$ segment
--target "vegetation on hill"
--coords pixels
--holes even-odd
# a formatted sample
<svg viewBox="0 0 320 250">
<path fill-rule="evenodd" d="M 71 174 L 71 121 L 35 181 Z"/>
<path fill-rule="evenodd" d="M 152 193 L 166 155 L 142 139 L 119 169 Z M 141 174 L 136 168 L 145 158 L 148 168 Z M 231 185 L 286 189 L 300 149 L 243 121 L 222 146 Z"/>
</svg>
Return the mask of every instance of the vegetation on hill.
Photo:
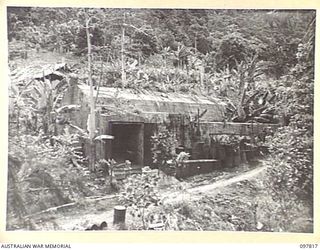
<svg viewBox="0 0 320 250">
<path fill-rule="evenodd" d="M 255 117 L 255 121 L 264 122 L 278 122 L 280 117 L 268 118 L 269 113 L 265 116 L 256 115 L 254 111 L 259 109 L 262 105 L 248 105 L 253 101 L 270 102 L 269 109 L 283 96 L 274 95 L 283 78 L 288 75 L 298 62 L 298 53 L 305 53 L 309 42 L 306 33 L 314 24 L 315 13 L 310 11 L 221 10 L 157 9 L 105 9 L 59 8 L 24 8 L 8 7 L 8 34 L 9 44 L 13 40 L 21 41 L 26 49 L 31 48 L 38 50 L 50 50 L 63 53 L 71 53 L 79 56 L 80 62 L 75 68 L 77 74 L 87 82 L 87 46 L 85 26 L 86 20 L 90 20 L 90 32 L 92 48 L 92 77 L 95 85 L 131 88 L 141 91 L 146 89 L 164 92 L 182 92 L 223 98 L 230 104 L 228 119 L 248 121 Z M 239 110 L 238 106 L 243 106 L 243 110 Z"/>
<path fill-rule="evenodd" d="M 7 13 L 9 53 L 9 65 L 13 78 L 24 65 L 34 61 L 42 65 L 47 55 L 63 56 L 70 63 L 69 67 L 84 83 L 92 81 L 95 86 L 109 86 L 134 89 L 138 91 L 150 90 L 162 92 L 179 92 L 220 98 L 228 102 L 226 120 L 237 122 L 279 123 L 284 126 L 266 140 L 271 156 L 266 159 L 268 168 L 262 179 L 240 185 L 240 193 L 221 196 L 204 197 L 193 204 L 182 203 L 175 206 L 160 206 L 158 213 L 172 214 L 168 229 L 185 230 L 217 230 L 312 231 L 309 226 L 305 230 L 285 223 L 293 219 L 298 224 L 297 215 L 303 211 L 304 218 L 313 218 L 313 109 L 315 26 L 315 10 L 235 10 L 149 9 L 108 9 L 9 7 Z M 92 178 L 80 176 L 83 170 L 79 164 L 74 169 L 71 163 L 77 153 L 78 137 L 67 131 L 59 138 L 51 125 L 57 121 L 53 115 L 59 109 L 59 99 L 65 89 L 66 81 L 43 80 L 12 82 L 10 93 L 10 102 L 8 217 L 8 229 L 34 228 L 27 216 L 54 206 L 59 206 L 97 192 L 110 192 L 92 186 L 84 187 L 83 182 L 93 182 Z M 135 207 L 141 200 L 144 209 L 154 197 L 145 194 L 143 190 L 132 190 L 126 194 L 130 199 L 130 206 Z M 160 165 L 172 154 L 166 147 L 170 142 L 154 137 L 154 146 L 160 153 L 154 155 Z M 129 179 L 131 186 L 140 186 L 139 181 L 148 182 L 148 175 L 139 180 Z M 242 214 L 225 205 L 231 203 L 241 208 Z M 202 204 L 223 204 L 214 209 L 206 207 Z M 90 64 L 88 68 L 88 44 L 91 45 Z M 144 222 L 138 228 L 146 229 Z M 256 194 L 261 201 L 252 199 Z M 243 194 L 244 200 L 237 199 Z M 59 143 L 51 143 L 53 138 Z M 271 204 L 273 211 L 266 205 Z M 146 199 L 139 200 L 140 195 Z M 198 207 L 203 208 L 199 214 Z M 90 33 L 90 43 L 87 38 Z"/>
</svg>

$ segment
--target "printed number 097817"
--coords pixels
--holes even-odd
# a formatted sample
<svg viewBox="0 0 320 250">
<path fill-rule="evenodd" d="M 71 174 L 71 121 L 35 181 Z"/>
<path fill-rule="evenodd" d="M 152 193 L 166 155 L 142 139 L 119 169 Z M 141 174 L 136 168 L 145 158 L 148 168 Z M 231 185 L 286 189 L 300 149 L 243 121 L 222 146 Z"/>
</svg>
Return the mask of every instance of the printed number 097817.
<svg viewBox="0 0 320 250">
<path fill-rule="evenodd" d="M 318 246 L 318 244 L 300 244 L 300 248 L 308 249 L 317 248 Z"/>
</svg>

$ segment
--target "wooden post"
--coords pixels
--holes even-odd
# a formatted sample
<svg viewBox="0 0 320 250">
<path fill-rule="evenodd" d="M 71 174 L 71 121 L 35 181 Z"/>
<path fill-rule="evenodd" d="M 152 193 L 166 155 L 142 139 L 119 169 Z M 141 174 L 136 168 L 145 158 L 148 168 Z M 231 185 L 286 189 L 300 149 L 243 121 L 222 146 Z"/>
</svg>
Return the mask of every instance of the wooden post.
<svg viewBox="0 0 320 250">
<path fill-rule="evenodd" d="M 220 144 L 216 145 L 218 146 L 218 156 L 217 158 L 221 161 L 221 165 L 224 169 L 226 166 L 225 167 L 226 163 L 226 153 L 225 146 Z"/>
<path fill-rule="evenodd" d="M 233 166 L 234 151 L 233 150 L 231 145 L 226 145 L 224 146 L 225 148 L 225 167 L 228 168 L 232 168 Z"/>
<path fill-rule="evenodd" d="M 123 206 L 115 206 L 114 209 L 114 217 L 113 224 L 116 224 L 125 223 L 126 208 Z"/>
<path fill-rule="evenodd" d="M 239 145 L 240 151 L 240 159 L 241 163 L 248 163 L 246 155 L 246 151 L 245 138 L 241 138 L 243 139 L 240 139 Z"/>
<path fill-rule="evenodd" d="M 240 146 L 236 148 L 234 154 L 234 166 L 237 167 L 240 165 L 241 161 L 241 155 Z"/>
</svg>

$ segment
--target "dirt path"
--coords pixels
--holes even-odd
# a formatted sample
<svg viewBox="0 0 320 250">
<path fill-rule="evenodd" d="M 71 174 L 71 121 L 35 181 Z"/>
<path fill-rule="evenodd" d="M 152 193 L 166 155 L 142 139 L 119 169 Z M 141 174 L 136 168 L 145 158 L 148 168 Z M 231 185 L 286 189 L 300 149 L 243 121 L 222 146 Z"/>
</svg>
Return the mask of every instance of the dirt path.
<svg viewBox="0 0 320 250">
<path fill-rule="evenodd" d="M 259 167 L 239 175 L 228 179 L 223 179 L 211 184 L 192 188 L 188 189 L 187 191 L 191 193 L 199 193 L 208 192 L 214 190 L 218 188 L 224 187 L 241 181 L 250 179 L 254 177 L 266 169 L 266 166 L 263 166 Z"/>
<path fill-rule="evenodd" d="M 65 215 L 54 219 L 55 222 L 58 226 L 58 230 L 65 230 L 69 231 L 74 230 L 83 230 L 88 227 L 94 224 L 99 224 L 103 221 L 105 221 L 110 225 L 109 230 L 112 230 L 113 212 L 113 207 L 117 204 L 110 200 L 104 200 L 99 202 L 99 207 L 103 207 L 105 209 L 97 209 L 97 204 L 93 204 L 85 209 L 85 211 L 76 211 L 72 214 Z M 188 188 L 176 191 L 164 192 L 160 194 L 163 197 L 162 202 L 165 204 L 180 202 L 184 200 L 192 201 L 193 200 L 199 200 L 202 196 L 201 194 L 212 194 L 221 191 L 221 187 L 222 188 L 241 181 L 251 179 L 258 175 L 268 167 L 261 162 L 261 166 L 248 171 L 233 177 L 227 176 L 222 179 L 209 184 L 205 184 L 200 186 Z"/>
<path fill-rule="evenodd" d="M 116 198 L 112 198 L 111 195 L 109 196 L 105 196 L 106 199 L 96 200 L 90 201 L 90 200 L 83 204 L 81 208 L 77 207 L 73 207 L 69 208 L 65 211 L 60 211 L 59 213 L 51 214 L 53 216 L 46 216 L 43 222 L 38 220 L 39 230 L 47 230 L 82 231 L 87 228 L 91 228 L 92 224 L 100 225 L 104 221 L 108 223 L 109 230 L 112 230 L 113 214 L 113 208 L 118 204 Z"/>
<path fill-rule="evenodd" d="M 113 209 L 109 208 L 107 211 L 96 213 L 91 209 L 85 214 L 75 214 L 71 216 L 63 217 L 64 218 L 55 219 L 55 222 L 59 225 L 60 229 L 61 230 L 72 231 L 76 230 L 77 231 L 82 231 L 86 228 L 90 227 L 94 224 L 99 225 L 104 221 L 108 222 L 108 227 L 112 226 L 113 216 Z"/>
<path fill-rule="evenodd" d="M 253 178 L 265 170 L 267 167 L 266 165 L 262 164 L 262 166 L 255 168 L 237 176 L 226 179 L 223 179 L 215 182 L 211 184 L 204 185 L 186 189 L 185 190 L 177 191 L 173 193 L 164 195 L 163 198 L 163 203 L 167 203 L 166 204 L 174 202 L 178 202 L 184 200 L 196 200 L 201 198 L 201 193 L 208 193 L 212 194 L 213 192 L 217 192 L 218 190 L 222 188 L 230 185 L 234 183 L 237 183 L 244 180 L 248 180 Z"/>
</svg>

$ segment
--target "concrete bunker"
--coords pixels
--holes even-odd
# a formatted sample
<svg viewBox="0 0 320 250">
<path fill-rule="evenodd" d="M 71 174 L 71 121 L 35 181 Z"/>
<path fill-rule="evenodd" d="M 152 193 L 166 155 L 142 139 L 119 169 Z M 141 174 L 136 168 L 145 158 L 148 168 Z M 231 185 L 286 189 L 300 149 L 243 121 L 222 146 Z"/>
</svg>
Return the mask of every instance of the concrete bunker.
<svg viewBox="0 0 320 250">
<path fill-rule="evenodd" d="M 112 158 L 119 162 L 123 162 L 128 159 L 132 164 L 137 165 L 143 165 L 144 161 L 144 123 L 127 122 L 111 122 L 111 133 L 114 137 L 114 139 L 111 143 L 111 154 Z"/>
<path fill-rule="evenodd" d="M 238 150 L 230 150 L 228 146 L 222 145 L 220 141 L 214 138 L 218 135 L 234 135 L 242 137 L 253 137 L 264 133 L 264 129 L 271 130 L 279 126 L 275 124 L 241 123 L 225 122 L 224 114 L 226 105 L 220 100 L 211 98 L 209 99 L 205 96 L 186 95 L 179 93 L 160 93 L 152 91 L 136 91 L 129 89 L 120 89 L 105 87 L 100 87 L 99 94 L 94 89 L 94 96 L 98 95 L 96 105 L 96 113 L 97 135 L 111 135 L 115 138 L 96 145 L 96 159 L 114 159 L 119 165 L 129 160 L 134 167 L 153 166 L 151 138 L 161 126 L 166 126 L 174 135 L 177 141 L 177 147 L 182 146 L 186 151 L 191 153 L 190 161 L 184 164 L 185 169 L 181 169 L 180 176 L 186 177 L 201 173 L 213 171 L 219 167 L 231 167 L 247 159 L 241 159 L 241 151 L 252 150 L 242 147 Z M 70 83 L 70 87 L 63 99 L 63 104 L 80 104 L 81 108 L 77 113 L 70 114 L 69 119 L 76 125 L 82 128 L 86 128 L 89 111 L 90 89 L 88 85 L 78 84 L 76 80 Z"/>
</svg>

